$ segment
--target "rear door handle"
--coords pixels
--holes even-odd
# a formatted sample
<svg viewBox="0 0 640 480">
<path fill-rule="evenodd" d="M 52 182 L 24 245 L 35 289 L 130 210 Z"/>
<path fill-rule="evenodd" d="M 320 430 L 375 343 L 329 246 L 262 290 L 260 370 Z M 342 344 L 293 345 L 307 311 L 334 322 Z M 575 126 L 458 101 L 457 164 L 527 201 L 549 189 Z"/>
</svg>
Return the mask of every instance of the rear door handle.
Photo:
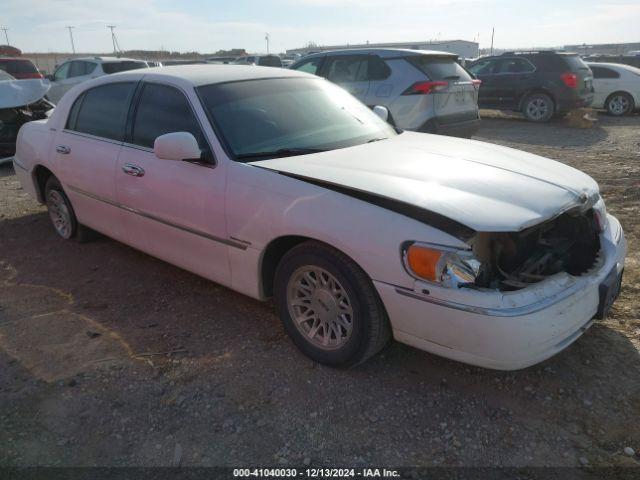
<svg viewBox="0 0 640 480">
<path fill-rule="evenodd" d="M 56 152 L 62 154 L 69 154 L 71 150 L 69 146 L 63 145 L 57 145 L 56 148 Z"/>
<path fill-rule="evenodd" d="M 144 176 L 145 172 L 143 168 L 132 164 L 125 164 L 122 168 L 123 172 L 129 175 L 136 177 L 140 177 Z"/>
</svg>

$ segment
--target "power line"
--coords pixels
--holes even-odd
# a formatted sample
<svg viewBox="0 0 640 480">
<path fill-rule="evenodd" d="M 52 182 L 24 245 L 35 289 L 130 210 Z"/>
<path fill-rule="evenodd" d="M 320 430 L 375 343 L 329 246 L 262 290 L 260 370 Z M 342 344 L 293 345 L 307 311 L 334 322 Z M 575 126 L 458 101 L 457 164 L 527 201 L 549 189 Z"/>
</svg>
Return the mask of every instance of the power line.
<svg viewBox="0 0 640 480">
<path fill-rule="evenodd" d="M 2 27 L 1 30 L 3 30 L 5 35 L 6 43 L 7 45 L 11 45 L 10 44 L 7 32 L 9 29 L 5 27 Z"/>
<path fill-rule="evenodd" d="M 68 26 L 64 28 L 67 28 L 69 31 L 70 39 L 72 48 L 72 52 L 75 54 L 76 53 L 73 36 L 72 29 L 76 27 L 70 26 Z"/>
</svg>

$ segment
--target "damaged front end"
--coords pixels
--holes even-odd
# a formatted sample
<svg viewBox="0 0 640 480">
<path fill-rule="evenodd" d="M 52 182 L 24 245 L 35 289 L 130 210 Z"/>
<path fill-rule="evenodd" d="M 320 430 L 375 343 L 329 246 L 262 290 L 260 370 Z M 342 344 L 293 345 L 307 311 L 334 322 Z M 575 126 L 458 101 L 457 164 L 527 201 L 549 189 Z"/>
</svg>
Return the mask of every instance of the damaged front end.
<svg viewBox="0 0 640 480">
<path fill-rule="evenodd" d="M 0 82 L 0 159 L 11 157 L 15 154 L 17 136 L 21 126 L 28 122 L 47 118 L 54 106 L 54 105 L 43 97 L 49 89 L 49 84 L 41 80 L 5 80 Z"/>
<path fill-rule="evenodd" d="M 467 239 L 468 250 L 463 250 L 414 242 L 406 243 L 403 249 L 403 259 L 407 272 L 416 278 L 449 288 L 466 288 L 479 290 L 510 291 L 522 289 L 563 272 L 573 276 L 581 276 L 595 267 L 601 260 L 600 234 L 604 231 L 606 213 L 602 199 L 574 207 L 540 224 L 515 232 L 476 232 Z"/>
<path fill-rule="evenodd" d="M 575 277 L 585 274 L 598 263 L 601 251 L 600 234 L 604 230 L 605 213 L 596 209 L 592 205 L 575 207 L 552 219 L 519 232 L 477 233 L 471 242 L 473 253 L 481 264 L 472 286 L 507 291 L 521 289 L 559 273 L 565 272 Z"/>
</svg>

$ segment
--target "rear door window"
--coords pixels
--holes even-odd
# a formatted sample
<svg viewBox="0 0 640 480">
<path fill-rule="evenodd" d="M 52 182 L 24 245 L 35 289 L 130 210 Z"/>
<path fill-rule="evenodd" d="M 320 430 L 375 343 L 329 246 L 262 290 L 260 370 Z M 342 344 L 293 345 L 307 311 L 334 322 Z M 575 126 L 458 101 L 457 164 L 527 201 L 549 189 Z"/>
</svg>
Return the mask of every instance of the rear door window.
<svg viewBox="0 0 640 480">
<path fill-rule="evenodd" d="M 345 83 L 361 81 L 368 81 L 369 55 L 354 55 L 352 56 L 341 56 L 331 57 L 327 59 L 327 63 L 325 68 L 326 74 L 326 78 L 335 83 Z"/>
<path fill-rule="evenodd" d="M 93 63 L 85 61 L 72 61 L 70 67 L 69 71 L 68 78 L 82 76 L 92 73 L 96 65 Z"/>
<path fill-rule="evenodd" d="M 617 72 L 609 68 L 597 66 L 590 66 L 592 71 L 595 79 L 615 79 L 620 78 L 620 74 Z"/>
<path fill-rule="evenodd" d="M 529 73 L 535 71 L 535 68 L 530 62 L 523 58 L 509 58 L 500 60 L 494 72 L 500 74 L 525 73 Z"/>
<path fill-rule="evenodd" d="M 109 74 L 126 71 L 144 68 L 147 68 L 147 63 L 140 61 L 121 61 L 119 62 L 113 62 L 103 63 L 102 66 L 104 73 Z"/>
<path fill-rule="evenodd" d="M 67 129 L 113 140 L 120 141 L 124 140 L 124 132 L 127 114 L 135 86 L 135 82 L 124 82 L 104 85 L 89 90 L 76 100 L 68 120 Z"/>
<path fill-rule="evenodd" d="M 443 80 L 466 81 L 470 81 L 471 78 L 465 69 L 460 65 L 453 58 L 435 57 L 423 55 L 417 56 L 407 57 L 407 60 L 428 76 L 430 80 L 438 81 Z"/>
<path fill-rule="evenodd" d="M 368 74 L 368 79 L 371 81 L 379 81 L 387 79 L 391 75 L 391 71 L 390 67 L 386 64 L 384 60 L 377 55 L 370 55 L 369 61 Z"/>
<path fill-rule="evenodd" d="M 175 132 L 188 132 L 193 134 L 202 149 L 206 148 L 206 144 L 202 132 L 194 114 L 184 94 L 175 88 L 170 86 L 150 83 L 144 86 L 136 111 L 133 127 L 131 143 L 148 148 L 153 148 L 155 139 L 163 134 Z"/>
</svg>

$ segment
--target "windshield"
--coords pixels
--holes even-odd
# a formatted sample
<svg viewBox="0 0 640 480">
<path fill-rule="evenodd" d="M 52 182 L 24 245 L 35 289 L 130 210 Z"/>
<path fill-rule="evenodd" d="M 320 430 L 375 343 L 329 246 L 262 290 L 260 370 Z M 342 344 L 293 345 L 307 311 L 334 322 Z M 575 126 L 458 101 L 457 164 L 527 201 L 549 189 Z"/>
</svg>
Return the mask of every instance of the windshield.
<svg viewBox="0 0 640 480">
<path fill-rule="evenodd" d="M 342 89 L 322 79 L 302 78 L 282 78 L 278 79 L 261 79 L 203 86 L 198 89 L 206 110 L 223 142 L 234 157 L 248 162 L 251 156 L 259 157 L 262 152 L 262 157 L 310 153 L 348 147 L 397 135 L 396 131 L 368 108 Z"/>
</svg>

